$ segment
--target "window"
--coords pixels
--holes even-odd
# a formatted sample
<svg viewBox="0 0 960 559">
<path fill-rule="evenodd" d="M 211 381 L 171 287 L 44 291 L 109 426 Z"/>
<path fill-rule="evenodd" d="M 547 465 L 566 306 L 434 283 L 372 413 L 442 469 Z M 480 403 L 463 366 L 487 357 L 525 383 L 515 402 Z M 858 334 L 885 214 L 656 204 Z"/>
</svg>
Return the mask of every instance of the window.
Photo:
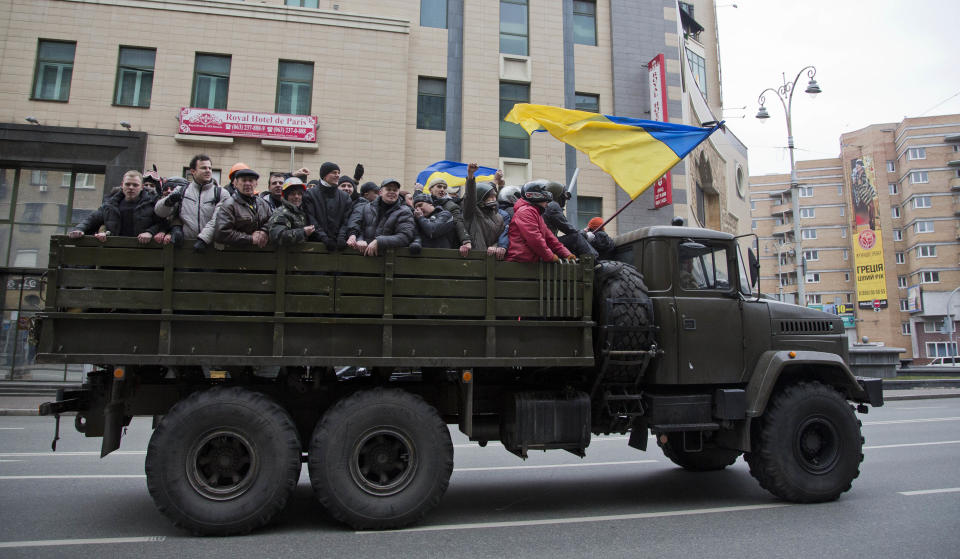
<svg viewBox="0 0 960 559">
<path fill-rule="evenodd" d="M 687 48 L 687 56 L 690 70 L 696 83 L 702 94 L 706 97 L 707 95 L 707 87 L 705 62 L 704 58 Z"/>
<path fill-rule="evenodd" d="M 706 204 L 705 193 L 699 181 L 695 181 L 696 210 L 696 217 L 701 227 L 706 227 Z"/>
<path fill-rule="evenodd" d="M 914 225 L 915 233 L 928 233 L 934 231 L 934 221 L 917 221 Z"/>
<path fill-rule="evenodd" d="M 800 208 L 800 217 L 803 218 L 814 218 L 815 216 L 815 209 L 813 208 Z"/>
<path fill-rule="evenodd" d="M 849 254 L 848 249 L 843 249 L 842 252 L 842 259 L 846 261 L 849 257 Z"/>
<path fill-rule="evenodd" d="M 599 95 L 595 94 L 583 93 L 576 92 L 575 97 L 575 108 L 578 110 L 599 113 Z"/>
<path fill-rule="evenodd" d="M 813 187 L 809 187 L 799 186 L 799 198 L 808 198 L 813 197 L 814 193 L 813 191 Z"/>
<path fill-rule="evenodd" d="M 913 198 L 913 207 L 916 209 L 929 208 L 933 207 L 932 206 L 931 196 L 917 196 Z"/>
<path fill-rule="evenodd" d="M 806 296 L 807 305 L 822 304 L 822 294 L 810 294 Z"/>
<path fill-rule="evenodd" d="M 42 219 L 42 214 L 45 203 L 27 202 L 25 204 L 23 213 L 19 219 L 20 223 L 19 230 L 23 232 L 41 232 L 40 224 Z"/>
<path fill-rule="evenodd" d="M 929 272 L 921 272 L 921 284 L 939 283 L 940 281 L 939 271 L 931 271 Z"/>
<path fill-rule="evenodd" d="M 447 0 L 420 0 L 420 27 L 447 28 Z"/>
<path fill-rule="evenodd" d="M 30 173 L 30 184 L 36 186 L 45 186 L 48 184 L 47 179 L 47 171 L 43 170 L 32 170 Z"/>
<path fill-rule="evenodd" d="M 283 114 L 310 115 L 312 101 L 313 63 L 288 61 L 280 60 L 278 66 L 278 76 L 276 100 L 276 112 Z"/>
<path fill-rule="evenodd" d="M 285 5 L 295 7 L 312 8 L 318 8 L 318 0 L 285 0 Z"/>
<path fill-rule="evenodd" d="M 909 309 L 909 301 L 906 299 L 901 299 L 899 302 L 900 311 L 908 311 Z"/>
<path fill-rule="evenodd" d="M 839 216 L 843 217 L 845 214 L 845 207 L 843 206 L 842 205 L 839 209 Z"/>
<path fill-rule="evenodd" d="M 40 100 L 61 101 L 66 102 L 69 98 L 76 43 L 46 40 L 40 39 L 38 47 L 32 99 Z"/>
<path fill-rule="evenodd" d="M 420 77 L 418 83 L 417 116 L 417 128 L 431 130 L 445 130 L 445 115 L 446 83 L 445 79 L 429 78 Z"/>
<path fill-rule="evenodd" d="M 34 249 L 21 249 L 17 250 L 14 258 L 13 267 L 18 268 L 33 268 L 37 267 L 38 250 Z"/>
<path fill-rule="evenodd" d="M 890 195 L 894 195 L 899 193 L 898 183 L 889 183 L 888 186 Z"/>
<path fill-rule="evenodd" d="M 903 239 L 903 234 L 901 229 L 893 229 L 893 237 L 895 241 L 902 241 Z"/>
<path fill-rule="evenodd" d="M 910 322 L 902 322 L 901 325 L 901 333 L 905 335 L 910 335 L 911 333 L 911 326 Z"/>
<path fill-rule="evenodd" d="M 686 243 L 690 244 L 700 244 L 699 248 L 680 247 L 679 256 L 679 280 L 680 288 L 686 290 L 700 290 L 711 289 L 729 291 L 730 287 L 727 252 L 725 246 L 709 246 L 707 241 L 698 240 L 697 243 Z"/>
<path fill-rule="evenodd" d="M 573 0 L 573 7 L 574 43 L 595 46 L 597 43 L 596 20 L 596 4 L 595 0 Z"/>
<path fill-rule="evenodd" d="M 119 49 L 119 53 L 114 100 L 115 105 L 147 108 L 150 106 L 155 62 L 156 50 L 151 48 L 121 47 Z"/>
<path fill-rule="evenodd" d="M 850 274 L 849 272 L 845 272 L 844 275 L 844 281 L 850 281 Z"/>
<path fill-rule="evenodd" d="M 895 172 L 895 166 L 894 161 L 886 161 L 886 166 L 887 172 L 891 172 L 891 173 Z"/>
<path fill-rule="evenodd" d="M 900 208 L 899 206 L 893 206 L 891 209 L 892 218 L 896 219 L 901 217 L 901 213 Z"/>
<path fill-rule="evenodd" d="M 803 250 L 803 258 L 807 261 L 819 261 L 819 250 Z"/>
<path fill-rule="evenodd" d="M 75 184 L 75 188 L 80 189 L 91 189 L 96 188 L 96 175 L 88 173 L 78 173 Z M 65 188 L 70 186 L 72 176 L 72 172 L 65 172 L 62 176 L 62 180 L 61 187 Z"/>
<path fill-rule="evenodd" d="M 500 139 L 499 156 L 505 157 L 529 159 L 529 136 L 523 128 L 516 124 L 502 121 L 516 103 L 524 103 L 529 102 L 530 88 L 529 84 L 519 84 L 500 82 L 500 114 L 499 133 Z"/>
<path fill-rule="evenodd" d="M 845 227 L 840 228 L 841 238 L 846 238 L 847 236 L 847 231 Z"/>
<path fill-rule="evenodd" d="M 528 9 L 527 0 L 500 0 L 500 53 L 526 56 L 529 52 L 528 39 Z"/>
<path fill-rule="evenodd" d="M 895 255 L 896 263 L 899 264 L 904 264 L 905 262 L 905 253 L 903 252 L 896 252 Z"/>
<path fill-rule="evenodd" d="M 842 197 L 843 195 L 843 186 L 841 185 L 837 187 L 837 192 L 838 196 Z"/>
<path fill-rule="evenodd" d="M 929 182 L 928 173 L 927 171 L 912 171 L 910 174 L 910 180 L 911 184 L 921 184 Z"/>
<path fill-rule="evenodd" d="M 908 160 L 913 160 L 926 159 L 926 155 L 925 148 L 909 148 L 908 151 Z"/>
<path fill-rule="evenodd" d="M 945 329 L 944 328 L 944 321 L 935 319 L 925 319 L 923 322 L 923 329 L 924 333 L 943 333 Z"/>
<path fill-rule="evenodd" d="M 756 210 L 756 201 L 752 200 L 750 202 L 751 211 Z"/>
<path fill-rule="evenodd" d="M 936 257 L 937 253 L 937 249 L 936 245 L 919 245 L 916 249 L 916 253 L 917 257 L 921 258 L 932 257 Z"/>
<path fill-rule="evenodd" d="M 926 342 L 926 349 L 927 357 L 948 357 L 957 356 L 957 342 Z"/>
<path fill-rule="evenodd" d="M 805 277 L 806 284 L 807 283 L 820 283 L 820 273 L 807 273 Z"/>
<path fill-rule="evenodd" d="M 226 109 L 231 61 L 230 55 L 214 55 L 197 53 L 195 60 L 195 65 L 192 100 L 192 106 L 200 108 Z"/>
<path fill-rule="evenodd" d="M 898 288 L 906 288 L 908 285 L 907 278 L 908 277 L 901 275 L 897 277 Z"/>
<path fill-rule="evenodd" d="M 751 228 L 752 230 L 756 230 L 758 227 L 758 221 L 756 220 L 752 220 L 751 224 Z"/>
<path fill-rule="evenodd" d="M 802 239 L 817 239 L 817 230 L 813 228 L 805 228 L 801 229 L 801 233 Z"/>
<path fill-rule="evenodd" d="M 577 222 L 577 227 L 581 230 L 585 228 L 590 220 L 595 217 L 602 217 L 602 197 L 577 196 L 578 213 Z"/>
</svg>

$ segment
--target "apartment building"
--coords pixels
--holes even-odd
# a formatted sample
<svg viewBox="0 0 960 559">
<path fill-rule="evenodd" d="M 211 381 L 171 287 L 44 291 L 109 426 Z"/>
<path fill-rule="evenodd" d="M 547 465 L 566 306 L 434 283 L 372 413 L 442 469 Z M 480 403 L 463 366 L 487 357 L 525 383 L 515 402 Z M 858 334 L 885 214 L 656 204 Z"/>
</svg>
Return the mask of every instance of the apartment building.
<svg viewBox="0 0 960 559">
<path fill-rule="evenodd" d="M 182 175 L 192 155 L 203 152 L 212 158 L 216 177 L 240 160 L 264 174 L 336 161 L 347 175 L 361 162 L 370 181 L 398 175 L 410 189 L 418 172 L 437 160 L 475 161 L 504 169 L 509 184 L 545 177 L 566 181 L 579 166 L 578 194 L 570 204 L 582 226 L 592 217 L 611 215 L 629 200 L 606 173 L 546 133 L 531 136 L 501 119 L 516 102 L 529 102 L 648 119 L 657 101 L 667 121 L 700 125 L 722 112 L 713 1 L 639 0 L 78 0 L 4 0 L 0 34 L 0 199 L 0 272 L 6 275 L 0 347 L 0 377 L 31 375 L 32 351 L 24 319 L 39 308 L 49 235 L 62 233 L 95 209 L 126 170 L 157 166 L 163 176 Z M 647 225 L 667 223 L 677 214 L 691 222 L 734 232 L 746 232 L 746 148 L 728 131 L 721 132 L 671 172 L 672 204 L 654 210 L 652 188 L 607 227 L 612 234 Z M 662 55 L 662 98 L 650 94 L 648 62 Z"/>
<path fill-rule="evenodd" d="M 878 124 L 841 135 L 840 158 L 798 162 L 800 240 L 795 239 L 789 174 L 750 177 L 752 226 L 760 239 L 761 291 L 796 304 L 798 282 L 804 282 L 804 304 L 842 315 L 851 339 L 868 338 L 873 341 L 907 349 L 903 357 L 922 364 L 937 356 L 956 355 L 956 319 L 960 314 L 960 114 L 906 119 L 899 123 Z M 865 257 L 865 249 L 870 249 L 874 255 Z"/>
</svg>

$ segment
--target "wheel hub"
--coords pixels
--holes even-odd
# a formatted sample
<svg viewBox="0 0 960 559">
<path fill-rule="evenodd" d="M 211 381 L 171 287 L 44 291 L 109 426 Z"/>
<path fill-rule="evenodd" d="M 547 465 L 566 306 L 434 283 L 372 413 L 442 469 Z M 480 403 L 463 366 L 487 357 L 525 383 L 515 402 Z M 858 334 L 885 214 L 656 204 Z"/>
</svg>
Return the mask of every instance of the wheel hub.
<svg viewBox="0 0 960 559">
<path fill-rule="evenodd" d="M 794 446 L 794 452 L 800 466 L 809 473 L 818 475 L 827 473 L 833 469 L 841 455 L 840 449 L 841 441 L 835 425 L 827 417 L 817 415 L 806 418 L 798 428 Z"/>
<path fill-rule="evenodd" d="M 200 494 L 207 498 L 220 501 L 233 499 L 247 491 L 256 478 L 259 466 L 259 460 L 253 446 L 243 434 L 229 430 L 218 430 L 202 437 L 191 447 L 186 464 L 186 473 L 191 486 Z"/>
<path fill-rule="evenodd" d="M 355 483 L 366 492 L 372 495 L 385 496 L 396 494 L 408 486 L 413 479 L 418 465 L 418 459 L 413 442 L 407 434 L 393 427 L 378 427 L 367 431 L 358 440 L 353 449 L 350 465 L 350 473 Z"/>
</svg>

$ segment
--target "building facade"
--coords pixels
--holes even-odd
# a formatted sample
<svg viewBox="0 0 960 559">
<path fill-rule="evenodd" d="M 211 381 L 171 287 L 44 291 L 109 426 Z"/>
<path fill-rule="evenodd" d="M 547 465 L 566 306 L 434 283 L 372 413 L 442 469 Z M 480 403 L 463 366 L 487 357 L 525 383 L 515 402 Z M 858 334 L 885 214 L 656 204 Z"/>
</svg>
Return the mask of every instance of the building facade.
<svg viewBox="0 0 960 559">
<path fill-rule="evenodd" d="M 796 304 L 796 283 L 803 280 L 806 290 L 805 304 L 843 315 L 851 341 L 866 337 L 871 341 L 907 349 L 903 357 L 921 365 L 938 356 L 957 355 L 956 318 L 960 316 L 960 115 L 907 118 L 898 123 L 878 124 L 841 135 L 839 158 L 797 162 L 800 216 L 793 216 L 789 174 L 750 177 L 752 226 L 759 238 L 762 292 Z M 876 251 L 876 261 L 857 261 L 867 244 Z M 801 240 L 794 239 L 794 219 L 800 219 Z"/>
<path fill-rule="evenodd" d="M 366 181 L 398 176 L 411 191 L 418 172 L 435 161 L 450 159 L 503 168 L 509 185 L 543 177 L 566 181 L 576 167 L 581 169 L 574 206 L 580 226 L 596 215 L 608 217 L 629 200 L 612 179 L 586 158 L 544 133 L 531 136 L 501 119 L 517 101 L 650 119 L 647 61 L 663 54 L 668 121 L 699 125 L 721 111 L 714 2 L 662 0 L 181 0 L 0 0 L 5 19 L 0 25 L 0 167 L 0 270 L 6 275 L 0 355 L 0 378 L 63 379 L 68 371 L 43 372 L 33 366 L 26 318 L 40 308 L 49 235 L 63 233 L 96 208 L 126 170 L 157 166 L 162 176 L 184 175 L 193 154 L 210 155 L 217 178 L 239 160 L 262 173 L 307 167 L 316 171 L 324 160 L 337 162 L 345 175 L 362 162 Z M 617 234 L 646 225 L 669 223 L 675 214 L 716 229 L 747 230 L 746 193 L 736 194 L 737 177 L 746 177 L 746 148 L 725 130 L 672 171 L 674 204 L 655 211 L 649 190 L 607 227 Z M 184 109 L 260 114 L 316 117 L 316 130 L 299 141 L 197 132 L 182 125 Z"/>
</svg>

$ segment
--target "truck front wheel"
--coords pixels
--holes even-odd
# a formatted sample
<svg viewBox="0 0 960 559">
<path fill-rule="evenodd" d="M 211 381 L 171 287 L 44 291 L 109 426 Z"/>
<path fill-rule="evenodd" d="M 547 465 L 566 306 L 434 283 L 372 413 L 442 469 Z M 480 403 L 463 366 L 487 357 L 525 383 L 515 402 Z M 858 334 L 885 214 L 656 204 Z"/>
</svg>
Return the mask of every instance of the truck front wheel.
<svg viewBox="0 0 960 559">
<path fill-rule="evenodd" d="M 355 393 L 334 405 L 323 417 L 314 431 L 309 450 L 309 473 L 316 496 L 333 517 L 356 529 L 395 529 L 416 522 L 438 504 L 448 485 L 453 465 L 453 448 L 448 429 L 435 409 L 420 397 L 398 389 L 376 388 Z"/>
<path fill-rule="evenodd" d="M 229 535 L 244 534 L 269 522 L 276 513 L 283 509 L 296 486 L 301 468 L 299 438 L 291 418 L 281 406 L 261 394 L 239 388 L 214 388 L 193 394 L 173 407 L 154 431 L 148 447 L 145 464 L 148 489 L 159 510 L 176 524 L 198 535 Z"/>
<path fill-rule="evenodd" d="M 861 425 L 852 408 L 837 390 L 818 382 L 807 382 L 788 386 L 772 399 L 754 435 L 751 452 L 744 454 L 751 473 L 764 489 L 785 500 L 802 503 L 833 501 L 850 488 L 853 480 L 859 475 L 859 465 L 863 460 Z"/>
</svg>

